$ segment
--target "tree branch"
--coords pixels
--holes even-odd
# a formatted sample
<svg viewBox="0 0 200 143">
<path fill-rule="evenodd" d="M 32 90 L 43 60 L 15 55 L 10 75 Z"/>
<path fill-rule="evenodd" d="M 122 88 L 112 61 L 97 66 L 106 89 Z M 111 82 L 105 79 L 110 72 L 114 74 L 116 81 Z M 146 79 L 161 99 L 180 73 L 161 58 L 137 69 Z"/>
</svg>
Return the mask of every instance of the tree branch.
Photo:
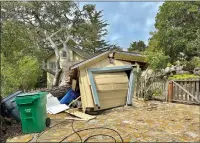
<svg viewBox="0 0 200 143">
<path fill-rule="evenodd" d="M 52 36 L 48 36 L 51 38 L 63 30 L 65 29 L 63 27 L 61 28 L 57 31 L 52 34 L 50 35 Z"/>
<path fill-rule="evenodd" d="M 51 37 L 47 35 L 47 31 L 45 29 L 44 33 L 46 37 L 46 38 L 51 44 L 53 49 L 56 49 L 57 47 L 57 46 L 53 41 Z"/>
</svg>

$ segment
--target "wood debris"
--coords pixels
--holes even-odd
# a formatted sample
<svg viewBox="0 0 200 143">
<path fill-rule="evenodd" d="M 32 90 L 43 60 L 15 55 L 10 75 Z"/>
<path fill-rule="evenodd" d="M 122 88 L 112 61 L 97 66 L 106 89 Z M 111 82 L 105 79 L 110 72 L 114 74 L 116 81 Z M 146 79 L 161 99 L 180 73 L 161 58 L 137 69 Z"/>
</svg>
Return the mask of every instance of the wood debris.
<svg viewBox="0 0 200 143">
<path fill-rule="evenodd" d="M 89 120 L 96 118 L 96 116 L 89 115 L 82 112 L 78 111 L 75 109 L 69 109 L 71 110 L 66 110 L 64 111 L 72 115 L 80 118 L 88 121 Z"/>
</svg>

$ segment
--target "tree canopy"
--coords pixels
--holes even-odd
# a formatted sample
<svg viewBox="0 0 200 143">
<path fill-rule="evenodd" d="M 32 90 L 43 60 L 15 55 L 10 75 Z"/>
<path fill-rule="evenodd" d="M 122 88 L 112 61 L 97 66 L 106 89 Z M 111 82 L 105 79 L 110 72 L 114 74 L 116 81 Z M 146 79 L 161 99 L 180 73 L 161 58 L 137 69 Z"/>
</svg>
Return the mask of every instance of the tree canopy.
<svg viewBox="0 0 200 143">
<path fill-rule="evenodd" d="M 138 52 L 144 51 L 146 48 L 147 47 L 143 41 L 139 40 L 138 42 L 133 42 L 131 43 L 129 48 L 128 49 L 129 52 L 135 51 Z"/>
<path fill-rule="evenodd" d="M 38 78 L 41 74 L 40 63 L 39 61 L 41 60 L 43 56 L 43 52 L 41 50 L 37 49 L 37 45 L 34 43 L 35 37 L 34 39 L 34 34 L 32 31 L 28 31 L 26 25 L 24 25 L 20 23 L 8 21 L 4 21 L 2 24 L 2 37 L 1 42 L 2 40 L 1 63 L 1 81 L 2 95 L 5 96 L 16 90 L 28 89 L 33 88 L 36 83 Z"/>
<path fill-rule="evenodd" d="M 6 94 L 18 89 L 26 89 L 33 88 L 37 80 L 41 73 L 42 62 L 49 53 L 53 51 L 56 53 L 55 47 L 57 48 L 61 46 L 76 46 L 88 52 L 95 52 L 108 50 L 109 48 L 108 44 L 104 37 L 107 33 L 106 27 L 108 24 L 103 20 L 102 15 L 103 11 L 97 11 L 95 5 L 86 5 L 80 8 L 76 2 L 70 1 L 54 1 L 50 2 L 36 1 L 22 2 L 2 2 L 1 8 L 2 34 L 2 68 L 3 72 L 1 73 L 2 81 L 2 91 Z M 61 68 L 57 64 L 57 69 Z M 23 79 L 23 82 L 20 80 Z M 20 76 L 20 78 L 16 77 Z"/>
<path fill-rule="evenodd" d="M 2 16 L 2 20 L 14 20 L 22 23 L 26 25 L 37 33 L 38 38 L 37 38 L 39 46 L 46 49 L 53 50 L 49 46 L 49 42 L 46 38 L 44 31 L 46 31 L 46 34 L 49 35 L 56 32 L 56 36 L 52 37 L 56 44 L 59 44 L 61 39 L 65 41 L 67 36 L 72 36 L 74 42 L 87 51 L 95 52 L 99 50 L 107 50 L 108 46 L 107 42 L 102 38 L 107 35 L 106 25 L 108 25 L 102 18 L 102 11 L 97 11 L 94 5 L 89 4 L 85 5 L 81 8 L 78 7 L 77 3 L 68 1 L 43 2 L 39 1 L 34 1 L 32 2 L 4 2 L 2 6 L 3 11 Z"/>
<path fill-rule="evenodd" d="M 155 49 L 159 49 L 163 51 L 165 55 L 169 56 L 170 57 L 169 61 L 173 63 L 181 57 L 181 54 L 184 54 L 186 56 L 186 60 L 191 60 L 193 56 L 200 56 L 200 47 L 199 43 L 200 29 L 200 2 L 195 1 L 191 2 L 185 2 L 166 2 L 161 6 L 160 7 L 156 17 L 156 21 L 155 25 L 156 31 L 152 33 L 153 35 L 150 39 L 149 46 L 150 48 Z"/>
<path fill-rule="evenodd" d="M 83 49 L 85 51 L 93 53 L 101 51 L 105 51 L 109 49 L 110 47 L 110 46 L 106 40 L 102 38 L 104 37 L 108 34 L 106 28 L 108 24 L 103 20 L 102 15 L 103 17 L 102 12 L 104 11 L 97 11 L 95 7 L 95 5 L 89 4 L 88 4 L 84 6 L 81 12 L 82 14 L 83 12 L 82 16 L 80 16 L 76 19 L 77 21 L 74 26 L 73 31 L 74 34 L 76 38 L 80 40 L 80 45 Z"/>
<path fill-rule="evenodd" d="M 1 38 L 2 50 L 1 54 L 2 70 L 1 76 L 3 94 L 7 94 L 15 90 L 33 88 L 37 79 L 41 74 L 42 61 L 46 55 L 53 51 L 57 55 L 57 48 L 62 46 L 66 48 L 69 46 L 75 46 L 87 52 L 92 53 L 109 50 L 109 48 L 121 50 L 123 49 L 116 45 L 111 45 L 106 41 L 105 37 L 108 33 L 106 28 L 108 24 L 103 18 L 103 11 L 97 10 L 95 5 L 87 4 L 80 8 L 77 2 L 69 1 L 29 1 L 25 2 L 1 2 L 1 18 L 2 28 L 1 32 L 2 36 Z M 150 33 L 152 35 L 147 47 L 143 41 L 133 41 L 129 46 L 128 51 L 134 51 L 146 54 L 149 62 L 153 69 L 164 68 L 168 62 L 168 61 L 173 64 L 178 60 L 185 60 L 194 63 L 194 65 L 199 66 L 200 60 L 200 2 L 196 1 L 188 2 L 170 2 L 166 1 L 160 7 L 156 17 L 156 21 L 155 26 L 156 30 Z M 57 61 L 56 68 L 60 71 L 60 67 Z M 56 60 L 59 61 L 59 55 Z"/>
</svg>

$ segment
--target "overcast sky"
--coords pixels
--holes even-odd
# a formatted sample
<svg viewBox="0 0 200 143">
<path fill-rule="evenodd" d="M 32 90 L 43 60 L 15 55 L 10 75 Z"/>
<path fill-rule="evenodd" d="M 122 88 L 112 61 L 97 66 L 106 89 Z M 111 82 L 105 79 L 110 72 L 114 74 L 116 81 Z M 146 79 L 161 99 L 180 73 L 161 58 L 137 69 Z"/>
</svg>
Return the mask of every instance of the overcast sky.
<svg viewBox="0 0 200 143">
<path fill-rule="evenodd" d="M 80 4 L 81 8 L 84 4 L 96 4 L 97 11 L 98 10 L 103 10 L 103 15 L 104 20 L 106 20 L 109 25 L 107 29 L 109 33 L 107 37 L 105 38 L 112 44 L 116 44 L 124 48 L 125 49 L 127 49 L 132 41 L 144 40 L 146 44 L 147 44 L 150 37 L 149 32 L 154 31 L 155 17 L 158 11 L 159 7 L 159 6 L 163 4 L 163 2 L 80 2 Z"/>
</svg>

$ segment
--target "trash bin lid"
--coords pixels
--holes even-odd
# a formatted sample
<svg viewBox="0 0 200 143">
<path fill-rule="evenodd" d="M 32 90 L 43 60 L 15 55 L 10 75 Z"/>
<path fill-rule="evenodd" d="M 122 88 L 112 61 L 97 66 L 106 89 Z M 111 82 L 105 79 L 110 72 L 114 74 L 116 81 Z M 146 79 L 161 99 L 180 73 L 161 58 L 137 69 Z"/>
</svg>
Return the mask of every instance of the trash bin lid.
<svg viewBox="0 0 200 143">
<path fill-rule="evenodd" d="M 39 92 L 35 92 L 31 93 L 25 93 L 17 95 L 17 97 L 30 96 L 40 95 L 39 94 Z"/>
<path fill-rule="evenodd" d="M 16 103 L 19 105 L 32 104 L 33 101 L 40 98 L 41 96 L 39 95 L 46 95 L 46 92 L 32 92 L 34 93 L 29 92 L 31 93 L 26 93 L 18 95 L 15 99 Z"/>
<path fill-rule="evenodd" d="M 1 102 L 2 104 L 7 101 L 13 98 L 18 95 L 21 95 L 19 94 L 23 92 L 22 91 L 18 91 L 14 93 L 7 96 L 8 97 L 3 98 L 3 100 Z"/>
</svg>

